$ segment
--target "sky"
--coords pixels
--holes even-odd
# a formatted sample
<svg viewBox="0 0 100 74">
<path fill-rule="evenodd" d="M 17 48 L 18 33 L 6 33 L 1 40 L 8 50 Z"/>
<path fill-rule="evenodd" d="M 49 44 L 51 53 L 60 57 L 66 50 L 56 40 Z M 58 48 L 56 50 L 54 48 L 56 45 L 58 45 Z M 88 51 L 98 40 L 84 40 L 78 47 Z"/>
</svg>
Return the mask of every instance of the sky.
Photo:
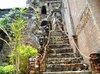
<svg viewBox="0 0 100 74">
<path fill-rule="evenodd" d="M 22 8 L 26 7 L 26 0 L 0 0 L 0 9 L 5 9 L 12 8 L 16 8 L 17 7 Z"/>
</svg>

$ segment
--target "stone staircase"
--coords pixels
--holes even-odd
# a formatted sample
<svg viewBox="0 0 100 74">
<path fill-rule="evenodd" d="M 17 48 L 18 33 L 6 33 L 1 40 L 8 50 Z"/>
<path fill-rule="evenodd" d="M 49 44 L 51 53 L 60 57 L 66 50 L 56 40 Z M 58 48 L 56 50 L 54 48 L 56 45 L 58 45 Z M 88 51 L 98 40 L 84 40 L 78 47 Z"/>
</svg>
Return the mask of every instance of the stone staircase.
<svg viewBox="0 0 100 74">
<path fill-rule="evenodd" d="M 72 48 L 69 41 L 68 36 L 67 36 L 60 31 L 53 31 L 50 33 L 50 37 L 49 48 L 47 51 L 47 55 L 46 60 L 47 58 L 46 63 L 46 72 L 43 72 L 43 74 L 91 74 L 91 73 L 88 69 L 88 67 L 83 61 L 82 57 L 80 56 L 77 57 Z"/>
</svg>

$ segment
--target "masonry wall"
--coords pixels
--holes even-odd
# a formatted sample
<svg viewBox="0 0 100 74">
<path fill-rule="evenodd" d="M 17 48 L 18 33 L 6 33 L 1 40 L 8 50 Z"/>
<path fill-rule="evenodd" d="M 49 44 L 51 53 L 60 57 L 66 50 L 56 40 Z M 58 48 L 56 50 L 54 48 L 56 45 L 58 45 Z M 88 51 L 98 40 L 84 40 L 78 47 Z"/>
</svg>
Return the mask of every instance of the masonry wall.
<svg viewBox="0 0 100 74">
<path fill-rule="evenodd" d="M 80 17 L 82 14 L 84 10 L 87 6 L 87 0 L 68 0 L 69 2 L 71 12 L 72 18 L 73 16 L 73 21 L 75 28 L 76 28 L 79 23 L 80 19 Z"/>
<path fill-rule="evenodd" d="M 73 23 L 75 24 L 73 24 L 75 28 L 75 31 L 78 37 L 78 44 L 80 51 L 84 58 L 87 63 L 89 63 L 89 55 L 94 52 L 99 52 L 100 50 L 100 0 L 69 0 L 70 7 L 71 13 L 73 19 Z"/>
</svg>

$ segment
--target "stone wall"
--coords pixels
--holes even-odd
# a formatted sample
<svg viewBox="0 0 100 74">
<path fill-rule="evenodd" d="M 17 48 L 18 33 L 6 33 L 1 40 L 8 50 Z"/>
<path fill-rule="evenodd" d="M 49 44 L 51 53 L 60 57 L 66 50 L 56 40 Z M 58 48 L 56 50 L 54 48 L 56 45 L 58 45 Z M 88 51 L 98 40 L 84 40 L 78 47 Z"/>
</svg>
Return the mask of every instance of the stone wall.
<svg viewBox="0 0 100 74">
<path fill-rule="evenodd" d="M 100 24 L 99 26 L 100 22 L 100 0 L 88 0 L 88 4 L 92 13 L 94 21 L 95 21 L 95 23 L 98 27 L 100 30 Z"/>
<path fill-rule="evenodd" d="M 11 9 L 0 9 L 0 18 L 4 17 L 2 16 L 9 13 Z"/>
<path fill-rule="evenodd" d="M 75 28 L 76 28 L 79 22 L 80 18 L 80 17 L 82 14 L 85 8 L 86 6 L 87 8 L 87 0 L 67 0 L 69 1 L 70 9 L 73 20 L 73 21 Z"/>
<path fill-rule="evenodd" d="M 78 37 L 78 44 L 81 54 L 85 56 L 83 56 L 85 60 L 85 62 L 86 60 L 88 64 L 89 61 L 89 56 L 91 53 L 100 51 L 100 29 L 99 31 L 100 27 L 100 23 L 99 25 L 100 21 L 100 0 L 88 0 L 88 3 L 87 0 L 69 0 L 70 8 L 73 21 L 73 24 L 75 28 L 75 31 Z"/>
</svg>

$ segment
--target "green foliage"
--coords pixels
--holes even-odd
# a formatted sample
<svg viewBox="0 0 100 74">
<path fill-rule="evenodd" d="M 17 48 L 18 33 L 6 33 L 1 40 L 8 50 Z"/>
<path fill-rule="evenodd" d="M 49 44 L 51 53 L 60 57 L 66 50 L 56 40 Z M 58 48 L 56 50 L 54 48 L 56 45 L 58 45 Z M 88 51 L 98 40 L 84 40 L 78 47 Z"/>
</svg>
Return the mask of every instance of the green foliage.
<svg viewBox="0 0 100 74">
<path fill-rule="evenodd" d="M 18 8 L 18 9 L 12 9 L 11 13 L 12 12 L 12 14 L 9 13 L 9 14 L 6 14 L 2 19 L 0 19 L 0 29 L 3 30 L 4 32 L 8 36 L 9 40 L 12 40 L 11 38 L 13 38 L 13 37 L 11 37 L 13 32 L 14 33 L 14 35 L 16 38 L 15 39 L 17 38 L 17 41 L 19 37 L 21 37 L 21 36 L 18 36 L 20 34 L 21 35 L 21 33 L 17 33 L 20 32 L 22 29 L 25 28 L 24 24 L 26 23 L 26 20 L 20 15 L 25 14 L 28 11 L 25 9 Z M 12 15 L 13 16 L 13 18 L 12 17 L 10 17 Z M 9 14 L 10 14 L 10 15 Z M 14 14 L 14 15 L 13 15 Z M 18 15 L 19 14 L 19 15 Z M 17 36 L 17 37 L 16 36 Z M 17 38 L 18 37 L 18 38 Z"/>
<path fill-rule="evenodd" d="M 3 67 L 4 66 L 0 66 L 0 74 L 4 74 Z"/>
<path fill-rule="evenodd" d="M 21 9 L 17 11 L 16 9 L 15 13 L 17 13 L 18 12 L 18 16 L 15 16 L 13 20 L 10 20 L 10 22 L 8 22 L 9 21 L 9 17 L 8 16 L 5 16 L 5 19 L 4 19 L 0 21 L 0 29 L 5 32 L 6 35 L 8 36 L 9 39 L 9 44 L 11 46 L 11 48 L 13 48 L 13 53 L 11 53 L 15 55 L 15 61 L 14 60 L 12 64 L 15 64 L 15 68 L 16 68 L 16 74 L 18 71 L 19 70 L 19 62 L 18 61 L 19 60 L 19 52 L 17 51 L 17 47 L 21 45 L 21 42 L 20 42 L 24 33 L 23 33 L 25 29 L 25 23 L 26 23 L 26 20 L 21 17 L 21 14 L 25 13 L 25 11 L 23 11 L 23 9 L 22 10 Z M 7 27 L 4 26 L 8 25 L 13 33 L 13 37 L 9 35 L 9 33 L 8 30 L 6 29 Z M 5 41 L 6 43 L 8 42 Z M 8 19 L 6 20 L 6 19 Z M 27 60 L 27 59 L 26 59 Z M 18 62 L 18 63 L 17 62 Z M 6 68 L 5 69 L 6 69 Z"/>
<path fill-rule="evenodd" d="M 0 74 L 13 74 L 14 68 L 14 66 L 13 65 L 9 65 L 7 66 L 0 66 Z"/>
<path fill-rule="evenodd" d="M 9 66 L 5 66 L 3 69 L 3 70 L 5 73 L 6 74 L 12 74 L 12 73 L 14 70 L 14 66 L 12 65 L 7 65 Z"/>
<path fill-rule="evenodd" d="M 20 60 L 20 68 L 21 74 L 27 74 L 28 70 L 27 65 L 28 67 L 28 59 L 33 56 L 38 56 L 38 50 L 30 46 L 20 45 L 22 46 L 18 46 L 17 49 Z M 14 54 L 13 53 L 11 59 L 10 57 L 11 61 L 12 62 L 13 62 L 15 57 L 17 56 Z"/>
<path fill-rule="evenodd" d="M 8 20 L 6 18 L 2 18 L 1 20 L 0 18 L 0 24 L 5 27 L 7 27 Z"/>
<path fill-rule="evenodd" d="M 24 8 L 15 8 L 13 9 L 12 10 L 13 14 L 14 13 L 24 14 L 28 11 Z"/>
<path fill-rule="evenodd" d="M 11 64 L 13 64 L 16 66 L 14 67 L 11 65 L 10 65 L 3 67 L 1 65 L 0 70 L 0 74 L 12 74 L 13 69 L 15 71 L 16 69 L 16 74 L 19 74 L 19 68 L 21 73 L 22 74 L 26 74 L 28 69 L 27 70 L 28 63 L 28 59 L 33 56 L 37 56 L 38 54 L 38 50 L 29 46 L 22 45 L 21 41 L 23 37 L 22 37 L 24 33 L 25 28 L 26 30 L 25 23 L 28 22 L 24 19 L 23 19 L 21 15 L 27 12 L 25 11 L 27 10 L 21 9 L 15 9 L 11 11 L 15 14 L 17 14 L 17 16 L 13 16 L 15 17 L 11 19 L 10 17 L 11 20 L 10 21 L 8 16 L 5 16 L 5 18 L 1 20 L 0 21 L 0 29 L 3 30 L 8 37 L 10 42 L 8 43 L 11 48 L 13 48 L 13 52 L 12 50 L 11 52 L 10 56 L 11 54 L 10 60 Z M 10 32 L 14 33 L 13 34 L 13 36 L 9 35 L 9 31 L 5 28 L 7 28 L 8 25 L 10 28 Z M 6 40 L 5 42 L 7 43 Z"/>
<path fill-rule="evenodd" d="M 28 58 L 33 56 L 37 56 L 38 54 L 37 55 L 38 51 L 38 50 L 30 46 L 20 45 L 22 46 L 18 46 L 17 49 L 20 55 L 20 57 L 24 58 Z"/>
<path fill-rule="evenodd" d="M 14 19 L 13 22 L 9 23 L 10 26 L 12 31 L 13 31 L 13 34 L 14 38 L 12 38 L 10 42 L 11 42 L 12 45 L 13 44 L 14 41 L 14 45 L 11 46 L 13 46 L 13 48 L 14 52 L 11 53 L 15 55 L 15 61 L 12 62 L 15 64 L 16 68 L 15 67 L 16 73 L 17 74 L 19 72 L 19 68 L 20 62 L 18 60 L 22 59 L 20 57 L 19 59 L 20 53 L 17 49 L 18 46 L 21 46 L 21 43 L 22 37 L 24 33 L 26 20 L 22 19 L 24 18 L 16 17 L 15 21 Z M 27 60 L 27 59 L 26 58 L 26 60 Z"/>
<path fill-rule="evenodd" d="M 27 67 L 28 65 L 28 59 L 33 56 L 37 56 L 38 54 L 38 50 L 34 48 L 30 47 L 32 46 L 27 46 L 23 45 L 21 47 L 20 45 L 17 49 L 19 53 L 20 59 L 20 66 L 21 74 L 26 74 L 28 71 Z"/>
<path fill-rule="evenodd" d="M 22 74 L 26 74 L 28 71 L 27 67 L 28 65 L 28 61 L 29 57 L 36 56 L 38 55 L 38 53 L 37 49 L 30 47 L 32 46 L 27 46 L 23 45 L 21 46 L 19 46 L 18 49 L 19 55 L 21 60 L 20 61 L 20 69 Z"/>
<path fill-rule="evenodd" d="M 7 18 L 3 18 L 1 19 L 0 20 L 0 29 L 8 36 L 9 40 L 10 38 L 8 31 L 9 27 L 8 23 L 8 19 Z"/>
<path fill-rule="evenodd" d="M 15 38 L 12 39 L 16 41 L 15 45 L 16 44 L 15 46 L 20 45 L 20 42 L 23 34 L 22 30 L 25 30 L 25 25 L 26 21 L 23 19 L 19 17 L 17 17 L 17 19 L 10 23 L 9 24 L 11 28 L 11 29 L 13 32 L 13 34 Z"/>
</svg>

